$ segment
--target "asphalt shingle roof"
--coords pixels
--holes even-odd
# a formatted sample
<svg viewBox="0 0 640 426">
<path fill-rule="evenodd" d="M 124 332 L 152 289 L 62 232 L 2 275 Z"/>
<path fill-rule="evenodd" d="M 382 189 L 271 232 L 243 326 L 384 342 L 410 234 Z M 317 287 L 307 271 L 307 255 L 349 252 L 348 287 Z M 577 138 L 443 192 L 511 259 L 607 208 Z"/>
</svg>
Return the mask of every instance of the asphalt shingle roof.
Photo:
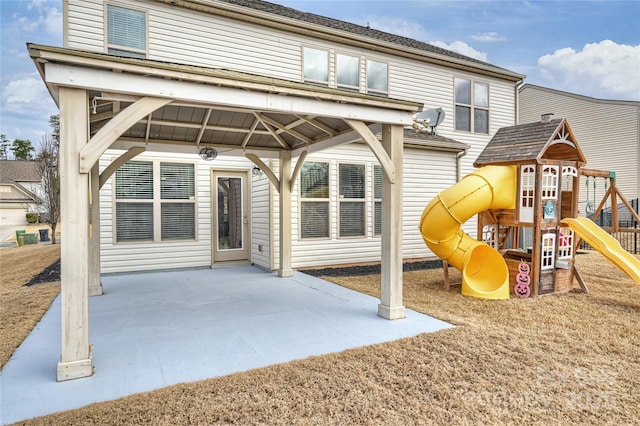
<svg viewBox="0 0 640 426">
<path fill-rule="evenodd" d="M 400 46 L 412 48 L 460 60 L 477 64 L 481 64 L 505 72 L 512 72 L 505 69 L 473 58 L 414 39 L 393 34 L 367 27 L 310 13 L 303 12 L 295 9 L 259 0 L 221 0 L 227 3 L 249 8 L 260 11 L 274 14 L 304 22 L 310 23 L 362 36 L 368 37 L 375 40 L 396 44 Z"/>
<path fill-rule="evenodd" d="M 507 127 L 500 128 L 473 164 L 477 167 L 488 164 L 497 163 L 513 163 L 525 160 L 535 160 L 543 150 L 558 127 L 562 123 L 563 119 L 553 119 L 547 123 L 537 122 Z"/>
<path fill-rule="evenodd" d="M 39 163 L 36 161 L 10 160 L 0 160 L 0 183 L 5 184 L 12 184 L 16 182 L 38 182 L 42 180 L 42 177 L 39 168 Z"/>
</svg>

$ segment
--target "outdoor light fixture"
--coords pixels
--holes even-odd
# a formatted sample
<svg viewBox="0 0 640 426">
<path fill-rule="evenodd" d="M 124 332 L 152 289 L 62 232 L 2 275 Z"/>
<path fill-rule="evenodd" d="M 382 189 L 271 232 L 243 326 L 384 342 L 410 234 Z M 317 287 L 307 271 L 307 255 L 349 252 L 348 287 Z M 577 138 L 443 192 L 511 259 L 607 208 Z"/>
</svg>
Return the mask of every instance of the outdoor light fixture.
<svg viewBox="0 0 640 426">
<path fill-rule="evenodd" d="M 255 164 L 252 168 L 252 175 L 256 177 L 261 176 L 262 172 L 260 168 L 256 165 Z"/>
<path fill-rule="evenodd" d="M 216 150 L 214 148 L 206 147 L 207 148 L 202 148 L 199 153 L 200 157 L 204 160 L 210 161 L 215 159 L 216 158 L 218 154 Z"/>
</svg>

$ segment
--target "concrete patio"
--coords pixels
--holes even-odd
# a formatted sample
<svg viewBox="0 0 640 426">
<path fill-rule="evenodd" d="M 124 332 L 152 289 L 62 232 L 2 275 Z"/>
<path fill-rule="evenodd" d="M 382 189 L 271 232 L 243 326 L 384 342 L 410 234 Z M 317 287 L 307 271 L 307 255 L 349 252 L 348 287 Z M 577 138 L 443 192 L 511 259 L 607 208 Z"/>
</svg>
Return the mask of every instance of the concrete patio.
<svg viewBox="0 0 640 426">
<path fill-rule="evenodd" d="M 446 323 L 407 309 L 405 319 L 394 321 L 382 319 L 376 314 L 379 300 L 298 272 L 291 278 L 281 278 L 252 266 L 103 276 L 104 296 L 90 298 L 90 341 L 94 346 L 95 375 L 89 378 L 56 383 L 56 364 L 60 356 L 60 297 L 56 299 L 47 313 L 5 366 L 0 377 L 1 423 L 5 424 L 83 406 L 94 402 L 110 400 L 183 382 L 197 381 L 289 361 L 417 335 L 452 327 Z"/>
</svg>

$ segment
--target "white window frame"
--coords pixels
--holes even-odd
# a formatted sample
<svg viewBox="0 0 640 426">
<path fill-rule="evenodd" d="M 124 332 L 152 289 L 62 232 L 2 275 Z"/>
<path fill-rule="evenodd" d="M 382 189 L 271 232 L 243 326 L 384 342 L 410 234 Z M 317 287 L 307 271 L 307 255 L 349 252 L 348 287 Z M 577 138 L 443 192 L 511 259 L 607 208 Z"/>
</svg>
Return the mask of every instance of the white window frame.
<svg viewBox="0 0 640 426">
<path fill-rule="evenodd" d="M 112 55 L 146 59 L 148 56 L 149 36 L 148 23 L 149 19 L 147 10 L 131 6 L 126 4 L 114 2 L 106 2 L 104 8 L 104 25 L 105 31 L 104 36 L 105 52 Z M 109 43 L 109 34 L 110 30 L 109 23 L 109 7 L 114 7 L 139 12 L 144 14 L 145 24 L 145 47 L 142 49 L 130 46 Z"/>
<path fill-rule="evenodd" d="M 541 266 L 541 270 L 547 270 L 554 269 L 555 265 L 555 261 L 556 235 L 555 233 L 542 233 L 541 253 L 540 258 Z"/>
<path fill-rule="evenodd" d="M 382 226 L 382 180 L 384 179 L 381 165 L 374 164 L 373 169 L 372 183 L 373 189 L 372 195 L 373 201 L 373 225 L 372 223 L 373 231 L 373 235 L 377 237 L 381 236 Z M 380 197 L 376 197 L 376 172 L 377 170 L 380 177 Z M 380 230 L 379 233 L 376 229 L 376 224 L 379 219 L 380 223 Z M 380 213 L 378 218 L 376 206 L 380 204 Z"/>
<path fill-rule="evenodd" d="M 557 200 L 558 194 L 558 166 L 550 165 L 545 165 L 542 167 L 541 192 L 541 200 Z"/>
<path fill-rule="evenodd" d="M 318 163 L 327 165 L 327 198 L 322 198 L 314 197 L 304 198 L 302 192 L 302 185 L 304 169 L 304 164 L 300 172 L 300 176 L 298 180 L 298 195 L 299 205 L 298 209 L 299 213 L 299 232 L 298 232 L 300 240 L 326 240 L 331 238 L 332 228 L 332 210 L 331 194 L 332 190 L 331 186 L 332 180 L 331 161 L 315 160 L 311 161 L 305 161 L 305 164 Z M 322 202 L 327 204 L 327 236 L 303 236 L 303 204 L 308 202 L 309 203 L 318 203 Z"/>
<path fill-rule="evenodd" d="M 532 223 L 534 216 L 535 194 L 535 190 L 536 170 L 534 165 L 522 165 L 520 175 L 520 184 L 519 219 L 521 222 Z"/>
<path fill-rule="evenodd" d="M 361 60 L 360 56 L 348 53 L 342 52 L 335 52 L 335 77 L 336 87 L 341 89 L 346 90 L 357 92 L 360 90 L 361 73 Z M 357 63 L 356 80 L 356 85 L 352 85 L 340 83 L 339 79 L 340 75 L 340 56 L 356 59 Z"/>
<path fill-rule="evenodd" d="M 198 204 L 197 195 L 198 191 L 197 184 L 197 164 L 193 162 L 153 159 L 135 159 L 130 162 L 150 163 L 152 166 L 152 198 L 139 199 L 123 198 L 117 198 L 117 181 L 118 171 L 113 175 L 112 182 L 113 232 L 112 236 L 114 244 L 171 243 L 178 242 L 190 242 L 197 241 L 198 235 Z M 152 204 L 153 223 L 152 230 L 153 239 L 135 239 L 119 241 L 118 236 L 117 203 L 125 204 L 138 203 Z M 180 199 L 162 198 L 161 181 L 161 164 L 192 164 L 194 173 L 193 178 L 193 188 L 194 194 L 187 199 Z M 194 217 L 194 234 L 192 238 L 162 238 L 162 206 L 168 204 L 188 204 L 193 205 Z"/>
<path fill-rule="evenodd" d="M 466 77 L 454 77 L 453 85 L 454 91 L 454 130 L 456 131 L 488 135 L 490 132 L 490 120 L 491 116 L 490 111 L 490 84 L 487 82 L 474 80 Z M 465 81 L 469 82 L 470 88 L 470 96 L 469 103 L 458 101 L 457 85 L 456 81 Z M 477 111 L 486 111 L 487 117 L 487 127 L 486 131 L 477 131 L 476 126 L 475 113 Z M 457 112 L 458 107 L 467 108 L 469 109 L 469 128 L 467 129 L 458 127 L 460 121 Z M 476 99 L 477 86 L 485 86 L 487 93 L 487 105 L 479 105 Z"/>
<path fill-rule="evenodd" d="M 366 93 L 377 96 L 382 96 L 386 97 L 389 96 L 389 73 L 390 65 L 388 62 L 374 59 L 367 58 L 366 61 L 365 77 L 366 85 Z M 369 79 L 370 73 L 370 64 L 376 64 L 385 65 L 386 69 L 385 82 L 386 90 L 381 90 L 376 88 L 370 87 Z"/>
<path fill-rule="evenodd" d="M 561 227 L 559 230 L 558 258 L 561 259 L 573 258 L 574 240 L 574 233 L 572 229 L 568 227 Z"/>
<path fill-rule="evenodd" d="M 338 208 L 337 210 L 338 238 L 345 239 L 366 238 L 368 229 L 367 216 L 367 169 L 366 164 L 351 162 L 342 162 L 337 164 L 337 186 Z M 362 168 L 364 172 L 363 179 L 362 188 L 363 198 L 342 198 L 341 192 L 340 171 L 341 166 L 357 166 Z M 363 207 L 363 213 L 362 217 L 363 221 L 362 226 L 363 231 L 361 235 L 342 235 L 341 228 L 342 217 L 341 212 L 343 203 L 361 203 Z"/>
<path fill-rule="evenodd" d="M 330 65 L 332 53 L 327 49 L 314 46 L 302 46 L 301 56 L 302 60 L 302 65 L 301 69 L 302 73 L 302 80 L 306 83 L 315 84 L 313 85 L 329 86 L 330 76 L 331 74 Z M 327 57 L 325 70 L 327 76 L 326 80 L 322 80 L 315 78 L 307 77 L 305 71 L 306 66 L 305 62 L 305 52 L 307 49 L 325 53 Z"/>
<path fill-rule="evenodd" d="M 499 235 L 498 230 L 498 226 L 494 224 L 490 224 L 488 225 L 484 225 L 482 231 L 482 241 L 490 246 L 498 251 L 498 246 L 499 244 L 498 239 Z"/>
</svg>

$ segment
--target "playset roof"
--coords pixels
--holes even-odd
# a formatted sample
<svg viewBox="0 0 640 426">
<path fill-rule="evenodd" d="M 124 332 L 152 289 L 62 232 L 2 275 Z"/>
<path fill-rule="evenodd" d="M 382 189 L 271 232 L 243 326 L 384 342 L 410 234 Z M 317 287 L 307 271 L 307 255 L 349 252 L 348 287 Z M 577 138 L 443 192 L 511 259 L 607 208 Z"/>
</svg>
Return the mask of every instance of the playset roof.
<svg viewBox="0 0 640 426">
<path fill-rule="evenodd" d="M 566 119 L 554 119 L 547 121 L 543 121 L 500 128 L 474 163 L 475 168 L 491 164 L 509 164 L 537 162 L 541 163 L 546 159 L 576 161 L 582 165 L 586 164 L 586 160 Z"/>
</svg>

